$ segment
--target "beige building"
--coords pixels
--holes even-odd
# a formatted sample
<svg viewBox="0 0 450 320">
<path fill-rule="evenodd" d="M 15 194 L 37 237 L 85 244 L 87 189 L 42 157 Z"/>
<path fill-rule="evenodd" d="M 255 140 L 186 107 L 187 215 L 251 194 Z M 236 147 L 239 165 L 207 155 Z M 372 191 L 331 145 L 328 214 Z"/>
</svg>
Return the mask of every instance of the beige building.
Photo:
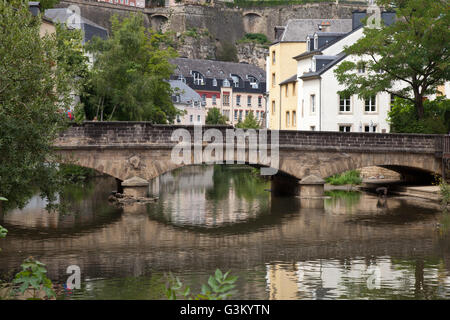
<svg viewBox="0 0 450 320">
<path fill-rule="evenodd" d="M 266 85 L 265 73 L 264 70 L 256 66 L 245 63 L 239 63 L 200 59 L 176 58 L 171 61 L 176 66 L 175 71 L 171 79 L 183 81 L 185 83 L 199 94 L 202 100 L 202 105 L 206 108 L 206 112 L 213 107 L 218 108 L 223 115 L 227 117 L 229 124 L 235 125 L 243 120 L 252 112 L 262 127 L 265 123 L 266 105 L 265 95 Z"/>
<path fill-rule="evenodd" d="M 267 126 L 271 129 L 277 130 L 294 129 L 292 125 L 292 114 L 298 115 L 296 108 L 297 103 L 291 103 L 294 97 L 290 90 L 297 90 L 297 86 L 294 84 L 297 71 L 297 61 L 292 58 L 304 52 L 307 50 L 307 37 L 317 31 L 330 32 L 349 32 L 352 28 L 352 19 L 294 19 L 287 22 L 286 26 L 275 28 L 275 35 L 276 41 L 270 46 L 269 53 L 266 64 L 267 68 L 266 72 L 268 99 L 268 113 Z M 284 94 L 287 86 L 288 96 Z M 290 119 L 287 121 L 288 114 Z"/>
</svg>

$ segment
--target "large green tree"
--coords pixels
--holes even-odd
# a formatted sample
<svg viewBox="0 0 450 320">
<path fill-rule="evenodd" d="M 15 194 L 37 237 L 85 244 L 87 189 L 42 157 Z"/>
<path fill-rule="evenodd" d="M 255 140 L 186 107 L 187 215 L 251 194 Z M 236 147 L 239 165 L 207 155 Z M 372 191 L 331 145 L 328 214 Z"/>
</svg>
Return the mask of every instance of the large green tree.
<svg viewBox="0 0 450 320">
<path fill-rule="evenodd" d="M 65 31 L 54 34 L 48 34 L 41 38 L 39 33 L 41 22 L 40 17 L 33 17 L 28 10 L 27 2 L 18 1 L 0 2 L 0 195 L 8 199 L 8 205 L 23 205 L 26 198 L 34 192 L 33 187 L 38 188 L 43 194 L 52 199 L 57 173 L 52 150 L 52 143 L 67 121 L 65 114 L 67 107 L 72 104 L 79 72 L 78 68 L 79 64 L 72 64 L 67 49 L 64 43 L 72 40 L 75 47 L 79 47 L 75 43 L 79 37 L 71 38 Z"/>
<path fill-rule="evenodd" d="M 168 80 L 173 72 L 174 66 L 168 61 L 177 55 L 172 48 L 161 49 L 164 39 L 164 35 L 150 31 L 146 33 L 142 14 L 131 16 L 120 21 L 116 16 L 112 16 L 112 36 L 106 40 L 94 38 L 88 46 L 88 50 L 93 53 L 95 61 L 91 73 L 91 80 L 87 87 L 87 93 L 84 100 L 88 117 L 95 117 L 99 120 L 121 120 L 150 121 L 154 123 L 172 123 L 178 112 L 171 101 L 171 88 Z"/>
<path fill-rule="evenodd" d="M 360 66 L 358 62 L 345 61 L 340 64 L 335 73 L 339 82 L 347 87 L 342 93 L 351 94 L 357 94 L 362 98 L 381 92 L 387 92 L 397 97 L 412 101 L 417 111 L 417 117 L 420 119 L 424 117 L 423 97 L 436 93 L 438 87 L 450 78 L 449 58 L 450 50 L 450 18 L 449 14 L 450 6 L 448 0 L 378 0 L 377 4 L 387 9 L 396 11 L 396 21 L 390 26 L 383 25 L 379 28 L 368 27 L 364 28 L 364 36 L 352 45 L 345 49 L 346 54 L 360 57 L 361 61 L 365 61 L 366 74 L 359 74 L 355 72 Z M 402 88 L 395 89 L 394 83 L 402 83 Z"/>
<path fill-rule="evenodd" d="M 205 123 L 210 125 L 214 125 L 216 124 L 221 125 L 226 124 L 227 120 L 228 120 L 226 116 L 223 116 L 218 108 L 214 107 L 209 109 L 206 118 Z"/>
<path fill-rule="evenodd" d="M 236 126 L 237 128 L 250 129 L 259 129 L 260 127 L 260 125 L 258 121 L 255 116 L 254 117 L 253 111 L 250 111 L 248 115 L 245 118 L 243 122 L 239 122 Z"/>
</svg>

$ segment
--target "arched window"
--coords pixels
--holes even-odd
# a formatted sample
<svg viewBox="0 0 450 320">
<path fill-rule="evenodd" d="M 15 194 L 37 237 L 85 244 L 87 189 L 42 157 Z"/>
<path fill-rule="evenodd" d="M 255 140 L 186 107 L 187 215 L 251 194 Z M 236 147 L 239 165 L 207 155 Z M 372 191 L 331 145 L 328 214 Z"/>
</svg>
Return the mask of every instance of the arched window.
<svg viewBox="0 0 450 320">
<path fill-rule="evenodd" d="M 195 71 L 192 71 L 191 73 L 193 77 L 194 81 L 193 79 L 195 85 L 204 85 L 204 79 L 203 75 L 199 72 Z"/>
</svg>

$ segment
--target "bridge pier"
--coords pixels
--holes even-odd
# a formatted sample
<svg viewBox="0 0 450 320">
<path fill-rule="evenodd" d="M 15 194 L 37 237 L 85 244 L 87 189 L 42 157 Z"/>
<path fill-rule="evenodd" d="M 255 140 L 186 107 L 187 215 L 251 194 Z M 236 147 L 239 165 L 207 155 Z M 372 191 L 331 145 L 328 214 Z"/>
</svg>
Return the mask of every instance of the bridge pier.
<svg viewBox="0 0 450 320">
<path fill-rule="evenodd" d="M 324 196 L 324 189 L 325 181 L 321 178 L 315 175 L 308 175 L 300 180 L 299 184 L 300 186 L 299 190 L 299 194 L 300 198 L 309 199 L 320 198 Z"/>
<path fill-rule="evenodd" d="M 126 180 L 122 182 L 121 186 L 122 186 L 124 193 L 124 195 L 134 197 L 148 197 L 149 183 L 147 180 L 137 177 L 133 177 L 131 178 Z"/>
<path fill-rule="evenodd" d="M 276 196 L 297 196 L 303 199 L 311 199 L 322 198 L 324 195 L 324 189 L 325 181 L 321 178 L 317 176 L 313 175 L 309 175 L 300 180 L 294 178 L 286 175 L 279 174 L 272 177 L 271 185 L 271 189 L 272 193 Z"/>
</svg>

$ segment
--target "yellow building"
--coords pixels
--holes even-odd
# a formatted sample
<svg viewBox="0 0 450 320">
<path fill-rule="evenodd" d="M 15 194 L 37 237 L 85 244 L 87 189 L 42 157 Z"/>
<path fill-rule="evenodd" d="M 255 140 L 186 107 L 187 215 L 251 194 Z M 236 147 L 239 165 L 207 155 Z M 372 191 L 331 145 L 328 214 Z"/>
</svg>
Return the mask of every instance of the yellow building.
<svg viewBox="0 0 450 320">
<path fill-rule="evenodd" d="M 266 64 L 267 68 L 266 72 L 267 76 L 267 93 L 268 91 L 267 105 L 268 127 L 273 130 L 280 130 L 291 129 L 295 130 L 298 124 L 297 97 L 297 87 L 296 83 L 297 67 L 297 62 L 293 57 L 305 52 L 307 48 L 307 37 L 317 31 L 330 32 L 349 32 L 352 28 L 352 19 L 294 19 L 288 21 L 285 27 L 275 27 L 275 35 L 276 41 L 270 46 L 269 53 Z"/>
</svg>

